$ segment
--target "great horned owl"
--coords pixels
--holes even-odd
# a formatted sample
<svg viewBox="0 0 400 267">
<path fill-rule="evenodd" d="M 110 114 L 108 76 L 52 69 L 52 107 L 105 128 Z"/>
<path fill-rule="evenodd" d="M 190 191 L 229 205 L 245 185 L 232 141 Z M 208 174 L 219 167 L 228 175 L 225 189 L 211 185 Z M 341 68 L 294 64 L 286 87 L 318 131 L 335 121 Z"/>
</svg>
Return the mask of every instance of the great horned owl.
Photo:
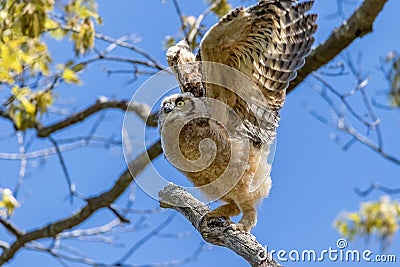
<svg viewBox="0 0 400 267">
<path fill-rule="evenodd" d="M 222 217 L 229 218 L 243 213 L 242 217 L 236 227 L 242 230 L 249 231 L 256 225 L 257 219 L 256 207 L 262 199 L 268 196 L 271 186 L 270 165 L 267 160 L 271 145 L 275 138 L 279 117 L 279 110 L 285 101 L 285 92 L 291 80 L 295 78 L 297 70 L 302 67 L 314 41 L 313 34 L 317 28 L 315 14 L 305 14 L 313 6 L 313 1 L 298 3 L 294 0 L 262 0 L 257 4 L 247 8 L 238 8 L 230 12 L 208 31 L 201 42 L 197 57 L 192 53 L 184 40 L 167 50 L 167 59 L 179 82 L 182 93 L 166 97 L 162 102 L 160 111 L 159 122 L 163 150 L 168 159 L 182 171 L 196 187 L 212 200 L 221 199 L 225 204 L 211 211 L 207 216 L 211 218 Z"/>
</svg>

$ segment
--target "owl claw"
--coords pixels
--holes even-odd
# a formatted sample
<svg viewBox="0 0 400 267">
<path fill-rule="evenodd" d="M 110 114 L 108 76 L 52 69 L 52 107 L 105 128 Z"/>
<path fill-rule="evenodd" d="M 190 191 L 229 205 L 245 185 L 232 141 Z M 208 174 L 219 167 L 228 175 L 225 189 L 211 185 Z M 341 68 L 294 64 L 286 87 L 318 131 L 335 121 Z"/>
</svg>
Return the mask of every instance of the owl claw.
<svg viewBox="0 0 400 267">
<path fill-rule="evenodd" d="M 251 228 L 241 223 L 233 223 L 229 225 L 228 229 L 235 231 L 246 232 L 250 232 Z"/>
<path fill-rule="evenodd" d="M 233 223 L 227 217 L 223 216 L 219 216 L 210 212 L 209 212 L 202 217 L 200 224 L 203 227 L 211 228 L 220 227 L 225 227 L 230 224 Z"/>
</svg>

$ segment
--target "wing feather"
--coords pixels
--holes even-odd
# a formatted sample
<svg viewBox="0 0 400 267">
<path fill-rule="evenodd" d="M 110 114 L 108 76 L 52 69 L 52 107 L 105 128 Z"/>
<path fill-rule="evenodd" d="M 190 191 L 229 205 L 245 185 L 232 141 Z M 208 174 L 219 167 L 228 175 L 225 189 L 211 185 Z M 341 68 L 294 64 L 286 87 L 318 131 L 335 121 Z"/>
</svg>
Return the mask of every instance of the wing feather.
<svg viewBox="0 0 400 267">
<path fill-rule="evenodd" d="M 284 103 L 286 91 L 290 81 L 296 77 L 298 69 L 302 67 L 314 41 L 313 35 L 317 28 L 315 14 L 307 14 L 314 2 L 313 0 L 300 3 L 294 0 L 261 0 L 257 5 L 246 8 L 240 7 L 233 10 L 225 16 L 206 33 L 200 44 L 200 49 L 196 59 L 191 52 L 186 42 L 182 41 L 168 50 L 167 55 L 168 62 L 180 83 L 182 92 L 190 92 L 197 97 L 205 96 L 220 100 L 229 105 L 242 120 L 247 130 L 247 134 L 254 143 L 269 143 L 274 139 L 279 119 L 279 110 Z M 201 81 L 209 81 L 211 76 L 224 82 L 235 78 L 234 75 L 216 71 L 213 66 L 207 67 L 201 61 L 220 63 L 234 68 L 245 74 L 251 81 L 249 85 L 245 84 L 241 78 L 236 92 L 231 92 L 229 88 Z M 225 118 L 229 119 L 229 115 Z"/>
<path fill-rule="evenodd" d="M 305 13 L 311 9 L 314 1 L 299 2 L 292 0 L 261 0 L 257 5 L 247 8 L 240 7 L 232 11 L 224 17 L 206 33 L 200 45 L 199 58 L 204 61 L 221 63 L 237 69 L 248 76 L 256 86 L 242 87 L 240 92 L 234 93 L 247 98 L 232 97 L 232 93 L 225 88 L 211 84 L 206 84 L 205 92 L 207 97 L 215 98 L 225 102 L 241 117 L 248 130 L 248 134 L 253 141 L 262 143 L 269 142 L 274 138 L 279 118 L 279 110 L 285 101 L 285 93 L 290 81 L 296 77 L 298 69 L 305 65 L 305 58 L 310 52 L 314 39 L 313 35 L 317 28 L 316 21 L 317 15 Z M 259 97 L 261 91 L 263 97 Z"/>
<path fill-rule="evenodd" d="M 288 86 L 290 81 L 296 77 L 296 71 L 304 65 L 306 57 L 310 51 L 314 40 L 313 34 L 318 27 L 315 23 L 316 15 L 310 14 L 304 14 L 313 6 L 313 0 L 297 4 L 292 0 L 262 0 L 257 5 L 247 8 L 238 8 L 232 11 L 223 18 L 207 32 L 200 46 L 201 60 L 222 63 L 236 68 L 248 75 L 258 86 L 265 96 L 271 95 L 273 91 L 285 90 Z M 207 96 L 214 97 L 213 87 L 207 89 Z M 275 106 L 274 103 L 267 103 L 271 106 Z M 282 99 L 285 94 L 279 94 Z M 276 100 L 283 103 L 281 99 Z"/>
</svg>

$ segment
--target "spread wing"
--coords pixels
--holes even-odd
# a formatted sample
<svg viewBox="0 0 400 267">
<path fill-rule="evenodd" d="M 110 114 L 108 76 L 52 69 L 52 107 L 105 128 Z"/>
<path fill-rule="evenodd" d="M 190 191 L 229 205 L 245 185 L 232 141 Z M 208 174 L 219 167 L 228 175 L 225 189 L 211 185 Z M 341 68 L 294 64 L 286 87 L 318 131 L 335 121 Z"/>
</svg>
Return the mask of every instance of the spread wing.
<svg viewBox="0 0 400 267">
<path fill-rule="evenodd" d="M 181 41 L 167 51 L 167 58 L 180 84 L 181 92 L 191 92 L 197 97 L 204 96 L 220 100 L 230 106 L 241 119 L 245 126 L 248 136 L 256 143 L 269 143 L 274 139 L 279 118 L 279 110 L 285 101 L 285 93 L 290 81 L 296 77 L 296 71 L 302 67 L 314 41 L 313 34 L 318 27 L 315 23 L 316 15 L 306 13 L 312 6 L 314 1 L 309 1 L 298 4 L 296 0 L 261 0 L 257 5 L 246 8 L 241 7 L 233 10 L 225 16 L 207 32 L 201 43 L 197 58 L 193 55 L 185 41 Z M 204 62 L 220 63 L 233 68 L 246 75 L 251 82 L 247 83 L 241 79 L 236 85 L 234 74 L 216 70 L 214 65 L 207 68 L 208 65 Z M 226 86 L 220 86 L 209 82 L 212 75 L 223 83 L 233 84 L 235 88 L 234 92 Z M 204 63 L 198 64 L 199 60 Z"/>
<path fill-rule="evenodd" d="M 221 63 L 232 67 L 247 75 L 255 86 L 237 86 L 234 95 L 225 88 L 211 84 L 207 84 L 205 90 L 207 97 L 218 99 L 226 103 L 239 115 L 247 129 L 247 133 L 255 143 L 269 143 L 274 139 L 279 119 L 279 110 L 285 101 L 285 93 L 290 81 L 296 77 L 298 69 L 302 67 L 314 41 L 313 33 L 318 29 L 315 22 L 317 15 L 305 13 L 313 6 L 313 0 L 298 4 L 295 0 L 261 0 L 257 5 L 247 8 L 238 8 L 230 12 L 208 31 L 201 42 L 199 54 L 202 61 L 207 61 Z M 215 71 L 211 71 L 208 75 L 215 75 Z"/>
<path fill-rule="evenodd" d="M 283 104 L 285 96 L 285 90 L 288 86 L 290 81 L 296 77 L 296 71 L 304 65 L 306 57 L 309 53 L 314 40 L 313 35 L 317 28 L 315 23 L 316 15 L 304 14 L 313 6 L 313 0 L 298 4 L 292 0 L 261 0 L 257 5 L 247 8 L 240 7 L 230 12 L 224 17 L 207 32 L 200 45 L 201 60 L 221 63 L 235 68 L 248 75 L 261 91 L 265 97 L 264 104 L 271 109 L 279 109 Z M 219 93 L 207 88 L 207 97 L 213 97 Z"/>
</svg>

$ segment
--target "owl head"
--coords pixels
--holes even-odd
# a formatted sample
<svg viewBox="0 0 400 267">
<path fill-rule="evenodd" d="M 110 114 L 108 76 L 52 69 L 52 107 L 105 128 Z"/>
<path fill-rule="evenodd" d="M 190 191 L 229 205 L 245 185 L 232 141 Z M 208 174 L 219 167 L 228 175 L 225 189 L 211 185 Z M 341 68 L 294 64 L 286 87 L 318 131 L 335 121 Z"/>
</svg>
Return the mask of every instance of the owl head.
<svg viewBox="0 0 400 267">
<path fill-rule="evenodd" d="M 206 106 L 204 102 L 201 98 L 197 98 L 191 93 L 187 92 L 182 94 L 175 94 L 167 97 L 162 101 L 159 113 L 159 123 L 160 129 L 166 123 L 173 123 L 178 120 L 180 121 L 184 120 L 186 122 L 199 117 L 205 117 L 208 115 Z"/>
<path fill-rule="evenodd" d="M 186 124 L 190 122 L 195 119 L 202 118 L 211 118 L 211 114 L 210 105 L 208 102 L 206 97 L 196 97 L 191 93 L 186 92 L 182 94 L 175 94 L 167 97 L 162 101 L 158 118 L 158 124 L 161 130 L 167 123 L 169 126 L 174 125 L 178 127 Z"/>
</svg>

